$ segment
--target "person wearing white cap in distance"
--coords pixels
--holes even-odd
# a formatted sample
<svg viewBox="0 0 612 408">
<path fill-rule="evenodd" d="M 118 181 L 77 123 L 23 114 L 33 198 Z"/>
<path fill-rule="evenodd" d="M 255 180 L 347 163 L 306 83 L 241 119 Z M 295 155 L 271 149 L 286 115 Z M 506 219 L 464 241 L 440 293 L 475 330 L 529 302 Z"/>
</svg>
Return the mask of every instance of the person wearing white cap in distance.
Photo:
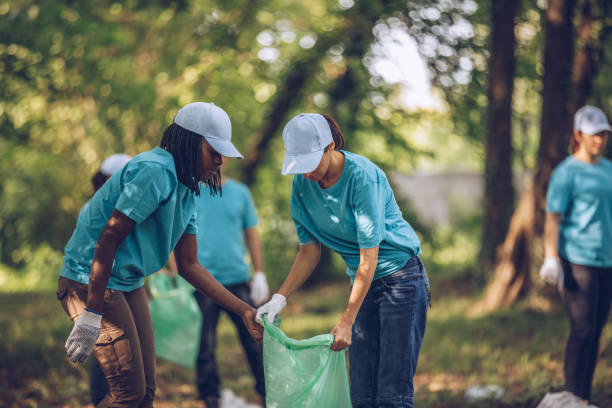
<svg viewBox="0 0 612 408">
<path fill-rule="evenodd" d="M 612 162 L 602 156 L 612 129 L 604 113 L 596 107 L 584 106 L 575 113 L 573 135 L 571 141 L 572 154 L 564 160 L 554 169 L 548 186 L 544 240 L 545 259 L 540 271 L 541 277 L 547 282 L 558 286 L 570 318 L 571 330 L 566 349 L 564 366 L 566 390 L 574 394 L 581 401 L 590 399 L 592 381 L 597 359 L 599 339 L 609 313 L 612 300 Z"/>
<path fill-rule="evenodd" d="M 366 158 L 340 149 L 344 146 L 344 137 L 337 123 L 331 116 L 307 113 L 298 115 L 289 121 L 283 131 L 285 157 L 282 174 L 294 174 L 290 204 L 291 213 L 300 243 L 300 248 L 288 275 L 278 292 L 257 311 L 257 322 L 264 318 L 272 322 L 286 304 L 286 300 L 311 274 L 319 261 L 321 243 L 340 254 L 347 265 L 347 271 L 352 283 L 348 304 L 340 320 L 330 332 L 336 337 L 331 347 L 335 352 L 349 347 L 351 404 L 355 407 L 413 407 L 413 378 L 425 329 L 427 310 L 430 299 L 429 282 L 420 256 L 420 242 L 412 227 L 403 218 L 384 172 Z"/>
<path fill-rule="evenodd" d="M 67 354 L 73 362 L 83 363 L 92 352 L 102 368 L 111 389 L 98 406 L 152 407 L 155 391 L 155 362 L 153 330 L 142 279 L 158 270 L 165 264 L 173 249 L 180 276 L 227 309 L 239 315 L 256 341 L 262 342 L 262 329 L 254 321 L 256 310 L 227 291 L 197 260 L 196 196 L 203 182 L 213 195 L 221 190 L 219 171 L 223 156 L 242 157 L 231 141 L 231 123 L 226 113 L 212 103 L 197 102 L 181 108 L 170 125 L 164 131 L 160 146 L 136 156 L 101 187 L 78 218 L 76 227 L 67 245 L 58 283 L 57 296 L 67 314 L 75 323 L 66 343 Z"/>
<path fill-rule="evenodd" d="M 200 195 L 197 199 L 198 259 L 224 287 L 240 299 L 252 305 L 260 305 L 269 298 L 269 289 L 263 267 L 263 253 L 260 238 L 256 228 L 258 220 L 254 203 L 247 186 L 226 176 L 225 167 L 229 159 L 224 158 L 221 170 L 222 196 Z M 218 408 L 220 403 L 220 378 L 215 354 L 217 349 L 217 327 L 221 313 L 226 309 L 216 304 L 203 293 L 196 291 L 195 296 L 203 316 L 199 350 L 196 360 L 196 382 L 198 405 L 208 408 Z M 265 385 L 262 349 L 250 337 L 239 317 L 229 314 L 230 319 L 235 327 L 255 381 L 255 391 L 265 402 Z M 252 279 L 249 279 L 249 267 L 244 257 L 248 249 L 254 272 Z"/>
</svg>

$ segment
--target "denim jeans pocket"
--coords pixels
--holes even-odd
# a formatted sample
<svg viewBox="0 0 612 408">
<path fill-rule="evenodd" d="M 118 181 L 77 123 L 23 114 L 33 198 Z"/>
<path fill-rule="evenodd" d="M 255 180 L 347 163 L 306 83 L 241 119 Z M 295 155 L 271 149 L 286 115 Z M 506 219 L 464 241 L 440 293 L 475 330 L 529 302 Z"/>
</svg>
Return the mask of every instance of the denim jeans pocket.
<svg viewBox="0 0 612 408">
<path fill-rule="evenodd" d="M 411 303 L 414 303 L 415 299 L 416 289 L 417 280 L 412 279 L 408 280 L 404 280 L 390 283 L 385 282 L 386 290 L 389 296 L 389 300 L 392 305 L 403 305 Z"/>
</svg>

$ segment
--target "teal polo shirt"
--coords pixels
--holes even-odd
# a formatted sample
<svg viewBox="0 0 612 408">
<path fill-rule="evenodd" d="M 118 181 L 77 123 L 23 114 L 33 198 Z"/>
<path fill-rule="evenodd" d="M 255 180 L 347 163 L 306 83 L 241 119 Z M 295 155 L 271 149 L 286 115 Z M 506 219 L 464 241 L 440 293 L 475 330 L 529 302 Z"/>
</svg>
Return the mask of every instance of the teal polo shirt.
<svg viewBox="0 0 612 408">
<path fill-rule="evenodd" d="M 411 258 L 420 253 L 420 240 L 408 222 L 403 219 L 402 214 L 386 176 L 383 171 L 366 158 L 343 150 L 345 158 L 344 168 L 340 179 L 328 189 L 321 188 L 318 182 L 311 181 L 299 174 L 294 176 L 290 203 L 291 215 L 295 225 L 300 243 L 306 245 L 318 241 L 339 254 L 347 265 L 346 274 L 353 280 L 360 261 L 360 249 L 379 247 L 378 261 L 374 280 L 397 271 Z"/>
<path fill-rule="evenodd" d="M 558 213 L 562 214 L 559 233 L 558 250 L 560 255 L 572 263 L 582 265 L 598 267 L 612 267 L 612 162 L 602 157 L 597 164 L 591 164 L 579 161 L 573 156 L 569 156 L 556 167 L 552 174 L 547 191 L 547 203 L 546 212 L 551 213 Z"/>
<path fill-rule="evenodd" d="M 249 278 L 249 267 L 245 260 L 246 252 L 244 240 L 244 231 L 257 225 L 258 221 L 251 194 L 245 184 L 229 179 L 222 185 L 222 194 L 214 196 L 203 194 L 196 198 L 198 215 L 196 222 L 198 229 L 198 260 L 223 285 L 232 285 L 246 282 Z"/>
<path fill-rule="evenodd" d="M 163 149 L 156 147 L 133 158 L 122 170 L 115 173 L 96 193 L 83 209 L 78 218 L 76 227 L 66 247 L 60 276 L 88 285 L 91 265 L 96 244 L 101 232 L 114 208 L 136 222 L 134 228 L 117 249 L 107 288 L 123 291 L 131 291 L 143 286 L 143 278 L 161 269 L 167 261 L 171 253 L 182 234 L 197 234 L 195 195 L 184 185 L 178 181 L 172 155 Z M 201 194 L 207 194 L 204 188 Z"/>
</svg>

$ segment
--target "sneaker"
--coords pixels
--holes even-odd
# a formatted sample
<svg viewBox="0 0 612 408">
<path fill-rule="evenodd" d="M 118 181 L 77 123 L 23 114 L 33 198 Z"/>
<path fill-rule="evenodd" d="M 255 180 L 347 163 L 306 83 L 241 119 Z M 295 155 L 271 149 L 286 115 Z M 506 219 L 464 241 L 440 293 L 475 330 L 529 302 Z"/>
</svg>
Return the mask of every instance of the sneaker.
<svg viewBox="0 0 612 408">
<path fill-rule="evenodd" d="M 542 400 L 538 405 L 537 408 L 589 408 L 582 399 L 572 393 L 568 391 L 563 391 L 561 392 L 551 393 L 547 393 Z"/>
</svg>

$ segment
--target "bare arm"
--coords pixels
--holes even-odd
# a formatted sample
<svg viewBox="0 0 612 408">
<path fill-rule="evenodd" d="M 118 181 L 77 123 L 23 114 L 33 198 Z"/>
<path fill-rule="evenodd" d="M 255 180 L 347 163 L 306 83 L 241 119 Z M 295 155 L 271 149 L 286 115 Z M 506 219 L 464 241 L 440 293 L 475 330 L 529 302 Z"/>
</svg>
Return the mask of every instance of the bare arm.
<svg viewBox="0 0 612 408">
<path fill-rule="evenodd" d="M 288 297 L 303 284 L 312 273 L 319 262 L 321 251 L 320 244 L 317 243 L 312 245 L 300 245 L 300 248 L 289 273 L 278 292 L 280 294 L 286 297 Z"/>
<path fill-rule="evenodd" d="M 547 213 L 545 218 L 544 241 L 544 249 L 545 257 L 558 257 L 558 244 L 559 228 L 562 217 L 561 213 Z"/>
<path fill-rule="evenodd" d="M 217 303 L 241 317 L 250 333 L 257 342 L 261 342 L 262 336 L 262 328 L 254 321 L 256 310 L 236 297 L 221 285 L 199 262 L 197 258 L 197 243 L 195 235 L 188 234 L 184 234 L 180 239 L 174 250 L 175 258 L 178 269 L 180 275 L 192 285 Z"/>
<path fill-rule="evenodd" d="M 257 232 L 255 227 L 251 227 L 244 231 L 245 239 L 246 244 L 250 254 L 253 265 L 255 271 L 263 271 L 263 254 L 261 242 L 259 235 Z"/>
<path fill-rule="evenodd" d="M 117 248 L 124 240 L 133 229 L 135 222 L 118 210 L 114 210 L 111 214 L 98 239 L 95 250 L 90 271 L 90 277 L 87 301 L 87 307 L 92 310 L 102 313 L 104 302 L 104 293 L 109 280 Z"/>
<path fill-rule="evenodd" d="M 335 337 L 335 340 L 331 347 L 332 350 L 339 351 L 347 347 L 351 344 L 352 326 L 359 310 L 370 288 L 377 265 L 379 246 L 366 249 L 360 249 L 360 263 L 357 269 L 351 292 L 347 306 L 338 324 L 331 330 Z"/>
</svg>

